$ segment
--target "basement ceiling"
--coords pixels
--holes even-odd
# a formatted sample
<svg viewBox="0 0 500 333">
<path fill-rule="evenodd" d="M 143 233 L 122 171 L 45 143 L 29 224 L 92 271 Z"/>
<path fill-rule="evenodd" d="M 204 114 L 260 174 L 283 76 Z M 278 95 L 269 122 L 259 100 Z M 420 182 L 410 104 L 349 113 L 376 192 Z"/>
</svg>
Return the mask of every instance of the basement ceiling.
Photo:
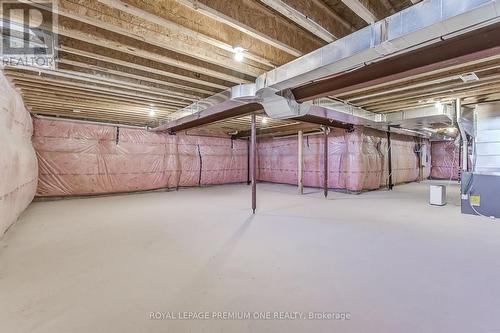
<svg viewBox="0 0 500 333">
<path fill-rule="evenodd" d="M 28 107 L 35 114 L 136 125 L 154 125 L 174 111 L 240 83 L 252 82 L 259 75 L 364 27 L 373 19 L 378 20 L 410 6 L 419 0 L 163 0 L 156 1 L 137 0 L 58 0 L 58 62 L 56 71 L 31 68 L 7 67 L 4 71 L 21 92 Z M 376 112 L 388 112 L 417 107 L 460 94 L 473 100 L 495 98 L 500 84 L 500 61 L 494 57 L 483 61 L 365 89 L 332 96 Z M 210 128 L 230 132 L 248 130 L 249 117 L 238 117 L 210 125 Z M 271 120 L 266 122 L 259 121 L 259 127 L 294 126 L 295 122 Z M 243 62 L 234 61 L 234 49 L 237 45 L 246 50 Z M 475 72 L 480 80 L 463 82 L 459 76 L 465 72 Z"/>
</svg>

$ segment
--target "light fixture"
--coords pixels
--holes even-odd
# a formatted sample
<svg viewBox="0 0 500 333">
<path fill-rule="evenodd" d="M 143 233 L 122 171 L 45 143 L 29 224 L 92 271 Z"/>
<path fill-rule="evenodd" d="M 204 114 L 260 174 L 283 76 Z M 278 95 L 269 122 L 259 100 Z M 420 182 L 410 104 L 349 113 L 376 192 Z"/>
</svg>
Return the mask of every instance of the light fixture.
<svg viewBox="0 0 500 333">
<path fill-rule="evenodd" d="M 440 111 L 442 111 L 444 106 L 443 105 L 441 101 L 437 101 L 435 104 L 435 107 Z"/>
<path fill-rule="evenodd" d="M 261 119 L 262 124 L 267 124 L 268 120 L 267 117 L 263 116 L 265 117 L 262 117 L 262 121 Z"/>
<path fill-rule="evenodd" d="M 455 134 L 457 132 L 457 128 L 453 127 L 448 127 L 446 130 L 448 134 Z"/>
<path fill-rule="evenodd" d="M 154 109 L 152 108 L 150 108 L 149 115 L 150 117 L 154 117 L 156 113 Z"/>
<path fill-rule="evenodd" d="M 78 109 L 73 109 L 73 112 L 75 113 L 79 113 L 82 111 Z"/>
<path fill-rule="evenodd" d="M 470 73 L 468 73 L 460 75 L 460 79 L 465 83 L 474 81 L 478 81 L 479 79 L 479 78 L 476 73 L 472 72 Z"/>
<path fill-rule="evenodd" d="M 242 62 L 244 59 L 244 53 L 245 49 L 239 46 L 237 46 L 233 48 L 234 56 L 234 60 L 240 62 Z"/>
</svg>

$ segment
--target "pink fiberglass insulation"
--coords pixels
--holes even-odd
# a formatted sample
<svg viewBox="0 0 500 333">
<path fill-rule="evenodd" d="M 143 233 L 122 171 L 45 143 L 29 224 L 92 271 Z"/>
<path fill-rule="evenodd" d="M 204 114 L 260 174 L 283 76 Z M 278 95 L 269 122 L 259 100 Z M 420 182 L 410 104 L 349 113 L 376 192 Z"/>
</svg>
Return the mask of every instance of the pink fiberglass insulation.
<svg viewBox="0 0 500 333">
<path fill-rule="evenodd" d="M 453 141 L 433 141 L 432 144 L 432 164 L 431 177 L 439 179 L 458 179 L 460 171 L 460 148 L 458 144 Z"/>
<path fill-rule="evenodd" d="M 0 237 L 5 232 L 10 225 L 16 221 L 19 216 L 32 200 L 34 196 L 37 184 L 37 159 L 31 142 L 32 130 L 32 121 L 29 113 L 24 106 L 21 96 L 18 93 L 10 84 L 0 71 L 0 186 Z"/>
<path fill-rule="evenodd" d="M 386 133 L 366 128 L 358 127 L 352 132 L 348 132 L 342 129 L 331 129 L 328 140 L 328 161 L 329 167 L 328 184 L 329 188 L 356 191 L 377 189 L 388 184 L 388 149 Z M 258 147 L 258 180 L 280 183 L 297 184 L 297 172 L 298 144 L 296 136 L 287 138 L 275 139 L 271 138 L 259 140 Z M 392 162 L 394 183 L 417 181 L 419 176 L 418 157 L 415 152 L 416 138 L 392 134 Z M 304 137 L 304 186 L 322 187 L 324 169 L 323 165 L 324 135 L 314 135 Z M 425 167 L 424 172 L 424 179 L 430 175 L 430 167 Z M 430 146 L 427 141 L 427 146 L 430 151 Z"/>
<path fill-rule="evenodd" d="M 247 180 L 247 141 L 203 136 L 179 135 L 169 135 L 162 133 L 154 133 L 141 129 L 119 128 L 113 126 L 41 119 L 35 119 L 35 132 L 33 140 L 39 162 L 39 183 L 37 196 L 56 196 L 113 193 L 166 188 L 242 182 Z"/>
</svg>

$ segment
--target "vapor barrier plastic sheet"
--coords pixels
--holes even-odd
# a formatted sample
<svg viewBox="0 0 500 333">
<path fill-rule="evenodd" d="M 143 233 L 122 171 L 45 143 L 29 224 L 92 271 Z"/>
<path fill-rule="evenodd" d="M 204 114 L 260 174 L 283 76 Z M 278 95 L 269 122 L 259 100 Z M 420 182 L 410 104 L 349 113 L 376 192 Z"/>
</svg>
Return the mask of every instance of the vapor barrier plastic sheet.
<svg viewBox="0 0 500 333">
<path fill-rule="evenodd" d="M 12 87 L 4 76 L 0 71 L 0 237 L 4 233 L 11 224 L 15 222 L 21 213 L 29 204 L 32 200 L 34 196 L 37 184 L 37 162 L 35 153 L 31 143 L 32 127 L 32 121 L 28 111 L 25 108 L 20 95 Z"/>
<path fill-rule="evenodd" d="M 386 133 L 361 127 L 357 127 L 353 132 L 349 133 L 342 129 L 332 129 L 328 139 L 328 187 L 335 189 L 346 189 L 354 191 L 377 189 L 388 184 L 388 147 Z M 281 183 L 297 184 L 297 173 L 298 145 L 296 136 L 288 138 L 260 140 L 258 146 L 258 170 L 259 180 Z M 392 162 L 394 183 L 417 181 L 419 176 L 418 157 L 415 151 L 416 142 L 414 138 L 393 134 L 392 139 Z M 320 187 L 323 185 L 324 171 L 323 163 L 324 135 L 314 135 L 304 137 L 304 186 Z M 425 167 L 423 176 L 427 178 L 430 173 L 430 167 Z M 430 144 L 427 145 L 430 153 Z"/>
<path fill-rule="evenodd" d="M 453 141 L 436 141 L 432 143 L 432 166 L 431 177 L 439 179 L 451 179 L 455 180 L 459 178 L 460 168 L 460 148 L 458 144 Z"/>
<path fill-rule="evenodd" d="M 247 181 L 247 141 L 202 136 L 170 135 L 162 133 L 154 133 L 139 129 L 121 128 L 110 126 L 63 121 L 57 121 L 42 119 L 35 119 L 35 133 L 33 141 L 40 164 L 38 196 L 60 196 L 126 192 L 183 186 L 194 186 Z"/>
</svg>

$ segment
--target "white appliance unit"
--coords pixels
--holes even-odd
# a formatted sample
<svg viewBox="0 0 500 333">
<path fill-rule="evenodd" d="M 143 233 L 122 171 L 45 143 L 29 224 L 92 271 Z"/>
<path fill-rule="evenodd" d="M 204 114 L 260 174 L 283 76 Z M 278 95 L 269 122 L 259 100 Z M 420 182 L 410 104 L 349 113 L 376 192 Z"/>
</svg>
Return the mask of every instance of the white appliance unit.
<svg viewBox="0 0 500 333">
<path fill-rule="evenodd" d="M 430 204 L 433 205 L 438 206 L 442 206 L 446 205 L 446 186 L 442 185 L 430 185 Z"/>
</svg>

